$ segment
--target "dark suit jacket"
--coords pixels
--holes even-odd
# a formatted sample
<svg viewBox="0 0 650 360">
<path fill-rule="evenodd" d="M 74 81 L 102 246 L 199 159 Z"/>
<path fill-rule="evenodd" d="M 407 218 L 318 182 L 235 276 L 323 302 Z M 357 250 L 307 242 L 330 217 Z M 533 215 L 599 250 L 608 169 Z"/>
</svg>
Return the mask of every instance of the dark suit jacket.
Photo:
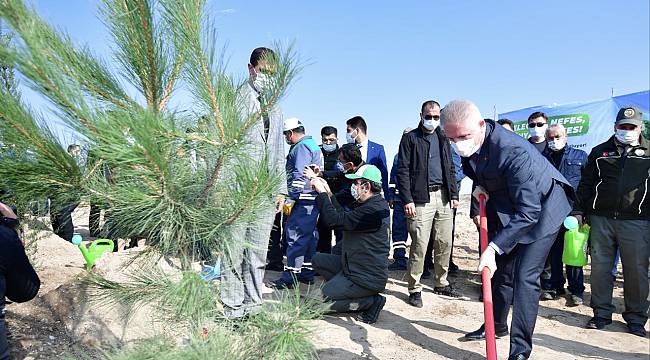
<svg viewBox="0 0 650 360">
<path fill-rule="evenodd" d="M 463 169 L 466 175 L 488 192 L 489 198 L 487 205 L 489 230 L 493 234 L 491 241 L 505 253 L 509 253 L 518 243 L 529 244 L 557 230 L 571 210 L 572 202 L 575 197 L 573 189 L 566 179 L 527 141 L 515 133 L 504 129 L 493 121 L 486 120 L 486 138 L 479 152 L 470 158 L 463 158 Z M 475 163 L 476 170 L 470 164 L 470 159 Z"/>
<path fill-rule="evenodd" d="M 390 200 L 390 194 L 388 184 L 388 171 L 387 166 L 386 157 L 383 145 L 368 140 L 368 149 L 366 163 L 376 166 L 380 170 L 382 178 L 382 188 L 384 193 L 384 197 L 386 200 Z"/>
</svg>

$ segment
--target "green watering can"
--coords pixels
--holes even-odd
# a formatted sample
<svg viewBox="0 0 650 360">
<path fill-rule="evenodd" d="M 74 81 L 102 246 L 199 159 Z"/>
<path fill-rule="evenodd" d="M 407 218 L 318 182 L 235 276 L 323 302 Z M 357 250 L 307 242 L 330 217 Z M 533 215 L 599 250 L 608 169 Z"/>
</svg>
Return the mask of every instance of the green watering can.
<svg viewBox="0 0 650 360">
<path fill-rule="evenodd" d="M 75 234 L 72 239 L 72 243 L 78 246 L 87 264 L 87 270 L 93 267 L 96 260 L 100 259 L 105 252 L 112 252 L 114 248 L 114 244 L 112 240 L 108 239 L 97 239 L 92 242 L 87 249 L 82 243 L 82 238 L 80 234 Z"/>
<path fill-rule="evenodd" d="M 567 230 L 564 235 L 564 246 L 562 260 L 564 264 L 572 266 L 581 267 L 585 266 L 588 262 L 587 255 L 587 249 L 590 227 L 586 224 L 580 227 L 577 219 L 573 216 L 569 216 L 564 220 L 564 225 Z"/>
</svg>

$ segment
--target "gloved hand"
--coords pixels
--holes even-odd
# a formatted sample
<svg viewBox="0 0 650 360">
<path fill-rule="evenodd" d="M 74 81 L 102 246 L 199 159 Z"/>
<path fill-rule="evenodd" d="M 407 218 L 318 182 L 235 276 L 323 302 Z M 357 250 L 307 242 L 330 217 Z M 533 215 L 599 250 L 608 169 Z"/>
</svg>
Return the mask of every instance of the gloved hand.
<svg viewBox="0 0 650 360">
<path fill-rule="evenodd" d="M 489 201 L 489 196 L 487 192 L 483 187 L 479 185 L 478 187 L 477 185 L 472 194 L 473 198 L 474 197 L 478 200 L 480 200 L 479 196 L 481 195 L 479 194 L 484 194 L 486 197 L 486 203 L 488 199 Z"/>
<path fill-rule="evenodd" d="M 490 271 L 490 278 L 492 278 L 497 269 L 495 258 L 496 252 L 493 247 L 488 246 L 481 256 L 479 261 L 478 270 L 480 274 L 482 272 L 483 268 L 487 267 Z"/>
</svg>

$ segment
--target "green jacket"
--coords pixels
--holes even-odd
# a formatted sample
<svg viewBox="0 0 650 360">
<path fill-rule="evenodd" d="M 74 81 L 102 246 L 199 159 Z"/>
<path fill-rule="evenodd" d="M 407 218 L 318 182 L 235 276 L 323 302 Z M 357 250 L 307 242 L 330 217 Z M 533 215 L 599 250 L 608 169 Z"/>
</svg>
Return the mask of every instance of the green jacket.
<svg viewBox="0 0 650 360">
<path fill-rule="evenodd" d="M 582 176 L 578 189 L 578 208 L 585 213 L 617 219 L 636 220 L 650 220 L 650 147 L 650 141 L 642 136 L 639 145 L 632 147 L 625 152 L 623 146 L 612 136 L 609 140 L 593 148 L 588 158 L 586 167 L 583 169 Z"/>
</svg>

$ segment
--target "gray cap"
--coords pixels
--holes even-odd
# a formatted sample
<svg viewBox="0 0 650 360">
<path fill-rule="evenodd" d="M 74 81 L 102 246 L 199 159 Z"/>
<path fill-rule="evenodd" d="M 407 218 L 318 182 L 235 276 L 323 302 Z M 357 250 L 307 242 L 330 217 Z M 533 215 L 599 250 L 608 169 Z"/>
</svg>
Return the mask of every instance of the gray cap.
<svg viewBox="0 0 650 360">
<path fill-rule="evenodd" d="M 618 112 L 616 119 L 616 125 L 621 124 L 630 124 L 640 126 L 643 124 L 642 113 L 640 109 L 636 107 L 622 107 Z"/>
</svg>

